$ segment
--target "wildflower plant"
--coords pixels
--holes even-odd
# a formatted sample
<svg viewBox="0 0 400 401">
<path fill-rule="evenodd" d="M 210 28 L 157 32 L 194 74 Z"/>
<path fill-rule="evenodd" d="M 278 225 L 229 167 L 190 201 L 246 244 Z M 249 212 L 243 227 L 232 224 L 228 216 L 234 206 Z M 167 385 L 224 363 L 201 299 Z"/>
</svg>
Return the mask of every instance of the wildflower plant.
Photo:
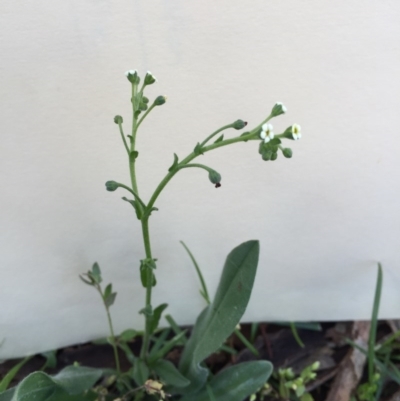
<svg viewBox="0 0 400 401">
<path fill-rule="evenodd" d="M 275 103 L 267 117 L 248 130 L 248 122 L 239 119 L 216 130 L 197 143 L 186 157 L 181 158 L 174 154 L 172 163 L 149 199 L 142 199 L 136 176 L 136 167 L 138 162 L 137 137 L 141 126 L 152 111 L 166 103 L 168 97 L 159 95 L 152 101 L 146 96 L 148 88 L 157 82 L 155 76 L 148 71 L 142 79 L 136 70 L 128 70 L 125 74 L 131 88 L 132 124 L 129 134 L 125 132 L 123 116 L 115 116 L 114 121 L 118 128 L 129 163 L 130 183 L 123 183 L 112 180 L 105 182 L 106 190 L 112 192 L 122 190 L 128 194 L 121 198 L 131 205 L 142 229 L 144 253 L 138 265 L 142 285 L 144 289 L 144 304 L 140 311 L 144 319 L 140 354 L 135 356 L 127 344 L 138 333 L 133 330 L 128 330 L 115 337 L 110 311 L 117 295 L 110 284 L 103 289 L 100 266 L 96 264 L 80 278 L 98 291 L 106 309 L 111 335 L 108 340 L 114 348 L 116 370 L 112 372 L 115 379 L 113 395 L 122 400 L 139 399 L 148 396 L 164 399 L 171 396 L 182 401 L 205 401 L 211 399 L 220 400 L 241 401 L 256 391 L 266 382 L 272 371 L 272 365 L 267 361 L 253 361 L 232 366 L 212 377 L 204 361 L 211 354 L 219 349 L 236 328 L 246 309 L 251 293 L 257 268 L 259 253 L 259 242 L 252 240 L 241 244 L 232 250 L 227 257 L 216 293 L 213 299 L 207 295 L 207 306 L 200 314 L 189 336 L 175 324 L 171 316 L 166 316 L 174 335 L 169 337 L 170 331 L 159 331 L 158 326 L 167 304 L 153 305 L 152 298 L 153 290 L 157 283 L 156 275 L 158 264 L 152 249 L 149 220 L 157 208 L 157 200 L 171 179 L 182 170 L 188 168 L 198 168 L 205 171 L 211 184 L 217 188 L 221 187 L 221 174 L 208 165 L 194 161 L 210 152 L 233 144 L 254 141 L 259 144 L 259 153 L 264 161 L 275 161 L 281 152 L 285 158 L 292 158 L 292 149 L 283 146 L 283 141 L 300 139 L 300 125 L 294 124 L 279 134 L 275 133 L 271 120 L 287 112 L 286 106 L 279 102 Z M 79 400 L 93 399 L 92 387 L 99 378 L 97 370 L 89 371 L 85 368 L 85 378 L 90 377 L 84 384 L 80 382 L 80 389 L 85 389 Z M 74 396 L 76 391 L 53 378 L 45 379 L 62 394 Z M 175 366 L 165 356 L 176 345 L 183 346 L 179 365 Z M 118 349 L 123 351 L 133 366 L 127 371 L 122 371 L 118 355 Z M 15 391 L 14 397 L 24 385 L 24 380 Z M 81 367 L 73 366 L 76 376 Z M 246 128 L 245 133 L 235 133 Z"/>
</svg>

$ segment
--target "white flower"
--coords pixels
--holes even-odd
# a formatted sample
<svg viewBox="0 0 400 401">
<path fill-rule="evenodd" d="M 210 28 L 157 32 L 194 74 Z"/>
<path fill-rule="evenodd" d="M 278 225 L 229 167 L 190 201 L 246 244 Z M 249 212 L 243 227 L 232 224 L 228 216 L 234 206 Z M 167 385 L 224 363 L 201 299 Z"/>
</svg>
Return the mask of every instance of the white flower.
<svg viewBox="0 0 400 401">
<path fill-rule="evenodd" d="M 125 72 L 125 74 L 128 78 L 129 75 L 134 75 L 138 72 L 135 70 L 129 70 Z"/>
<path fill-rule="evenodd" d="M 301 138 L 301 126 L 297 124 L 293 124 L 292 127 L 292 135 L 294 140 L 297 140 Z"/>
<path fill-rule="evenodd" d="M 262 130 L 260 134 L 261 139 L 263 139 L 265 143 L 269 142 L 270 140 L 274 138 L 273 128 L 272 124 L 266 123 L 262 125 Z"/>
</svg>

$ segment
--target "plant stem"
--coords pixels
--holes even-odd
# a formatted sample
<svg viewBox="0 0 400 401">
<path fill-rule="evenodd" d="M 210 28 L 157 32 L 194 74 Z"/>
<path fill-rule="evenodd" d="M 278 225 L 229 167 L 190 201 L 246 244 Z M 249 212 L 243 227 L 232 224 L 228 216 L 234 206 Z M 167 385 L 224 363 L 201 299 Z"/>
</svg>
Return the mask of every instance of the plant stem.
<svg viewBox="0 0 400 401">
<path fill-rule="evenodd" d="M 143 360 L 147 357 L 150 339 L 150 316 L 145 313 L 145 327 L 140 355 Z M 146 217 L 141 220 L 142 226 L 142 231 L 145 250 L 146 258 L 152 259 L 152 255 L 151 248 L 149 232 L 148 217 Z M 151 308 L 151 300 L 153 281 L 152 277 L 147 277 L 147 281 L 145 303 L 145 309 Z M 148 270 L 148 275 L 153 274 L 153 270 Z"/>
<path fill-rule="evenodd" d="M 167 174 L 157 187 L 152 196 L 146 208 L 150 211 L 153 206 L 159 195 L 164 188 L 182 166 L 185 165 L 197 157 L 199 155 L 192 152 L 183 160 L 171 171 Z M 248 135 L 236 137 L 212 144 L 202 148 L 202 154 L 212 150 L 235 143 L 242 142 L 249 140 L 258 140 L 259 138 L 255 136 L 253 130 Z"/>
<path fill-rule="evenodd" d="M 121 374 L 120 364 L 118 351 L 116 343 L 116 338 L 114 332 L 111 316 L 109 309 L 105 302 L 104 303 L 106 309 L 109 327 L 112 339 L 112 345 L 114 352 L 115 364 L 116 362 L 117 375 L 120 376 Z"/>
<path fill-rule="evenodd" d="M 221 132 L 229 128 L 233 127 L 234 124 L 229 124 L 220 128 L 211 134 L 202 142 L 200 146 L 202 147 L 211 139 L 216 135 Z"/>
</svg>

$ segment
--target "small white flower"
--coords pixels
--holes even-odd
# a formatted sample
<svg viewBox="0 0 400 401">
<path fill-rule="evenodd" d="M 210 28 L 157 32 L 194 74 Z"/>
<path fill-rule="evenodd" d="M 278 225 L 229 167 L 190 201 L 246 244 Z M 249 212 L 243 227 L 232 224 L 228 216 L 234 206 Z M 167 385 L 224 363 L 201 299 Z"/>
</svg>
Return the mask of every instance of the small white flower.
<svg viewBox="0 0 400 401">
<path fill-rule="evenodd" d="M 125 74 L 128 78 L 129 75 L 133 75 L 138 71 L 134 70 L 129 70 L 125 72 Z"/>
<path fill-rule="evenodd" d="M 292 135 L 294 140 L 299 140 L 301 137 L 301 126 L 297 124 L 293 124 L 292 127 Z"/>
<path fill-rule="evenodd" d="M 269 142 L 270 140 L 274 138 L 273 128 L 272 124 L 266 123 L 262 125 L 262 130 L 260 134 L 261 139 L 263 139 L 265 143 Z"/>
</svg>

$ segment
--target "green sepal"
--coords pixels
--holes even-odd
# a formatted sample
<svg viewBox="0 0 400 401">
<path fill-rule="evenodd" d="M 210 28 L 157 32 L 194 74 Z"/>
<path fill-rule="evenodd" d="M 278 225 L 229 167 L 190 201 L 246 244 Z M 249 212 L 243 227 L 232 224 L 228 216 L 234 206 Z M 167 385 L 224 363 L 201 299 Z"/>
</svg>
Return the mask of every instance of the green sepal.
<svg viewBox="0 0 400 401">
<path fill-rule="evenodd" d="M 292 150 L 289 148 L 284 148 L 282 151 L 283 155 L 287 158 L 291 158 L 293 154 Z"/>
<path fill-rule="evenodd" d="M 137 159 L 139 154 L 138 151 L 132 151 L 131 153 L 130 151 L 129 158 L 130 163 L 134 163 L 136 159 Z"/>
<path fill-rule="evenodd" d="M 204 154 L 203 151 L 203 150 L 200 143 L 197 143 L 194 149 L 194 153 L 197 155 Z"/>
<path fill-rule="evenodd" d="M 265 161 L 267 161 L 271 160 L 271 159 L 273 152 L 271 150 L 267 149 L 268 150 L 263 151 L 262 155 L 262 159 Z"/>
<path fill-rule="evenodd" d="M 217 143 L 223 141 L 224 137 L 224 134 L 223 134 L 213 143 Z"/>
<path fill-rule="evenodd" d="M 117 114 L 114 118 L 114 122 L 117 124 L 121 124 L 123 123 L 123 119 L 122 116 L 118 115 Z"/>
<path fill-rule="evenodd" d="M 168 170 L 170 172 L 177 166 L 178 162 L 178 157 L 174 152 L 174 160 L 172 165 L 171 166 Z"/>
<path fill-rule="evenodd" d="M 146 111 L 148 109 L 148 105 L 146 103 L 142 102 L 140 102 L 139 105 L 139 110 L 144 111 Z"/>
<path fill-rule="evenodd" d="M 139 203 L 135 200 L 131 200 L 126 198 L 127 197 L 122 197 L 122 201 L 123 200 L 131 204 L 133 207 L 135 211 L 136 215 L 139 220 L 141 220 L 142 216 L 142 211 Z"/>
<path fill-rule="evenodd" d="M 241 134 L 240 137 L 242 137 L 247 135 L 251 132 L 245 132 Z M 243 141 L 245 142 L 249 141 L 247 140 L 249 139 L 245 140 Z"/>
<path fill-rule="evenodd" d="M 268 142 L 269 144 L 273 145 L 277 145 L 281 144 L 281 140 L 280 139 L 275 137 L 276 138 L 274 138 Z"/>
<path fill-rule="evenodd" d="M 164 303 L 154 309 L 154 310 L 149 323 L 149 333 L 152 334 L 158 327 L 161 316 L 164 310 L 167 308 L 168 304 Z"/>
<path fill-rule="evenodd" d="M 137 110 L 134 114 L 136 119 L 138 118 L 141 113 L 141 110 Z"/>
<path fill-rule="evenodd" d="M 189 380 L 182 375 L 172 362 L 162 359 L 160 359 L 150 366 L 160 378 L 164 382 L 168 385 L 176 387 L 185 387 L 190 384 Z"/>
</svg>

